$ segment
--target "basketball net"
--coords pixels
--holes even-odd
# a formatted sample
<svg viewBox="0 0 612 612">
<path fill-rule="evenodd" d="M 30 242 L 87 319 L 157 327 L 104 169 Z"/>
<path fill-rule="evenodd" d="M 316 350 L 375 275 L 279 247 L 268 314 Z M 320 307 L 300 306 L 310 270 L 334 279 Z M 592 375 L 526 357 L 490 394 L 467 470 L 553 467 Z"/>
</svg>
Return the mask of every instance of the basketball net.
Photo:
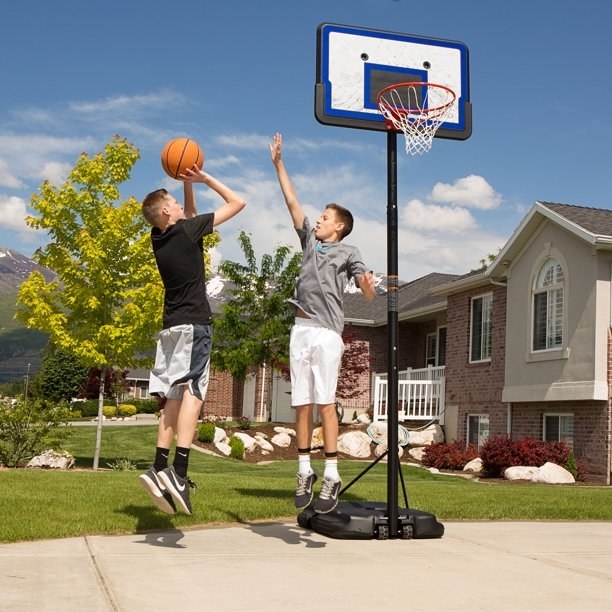
<svg viewBox="0 0 612 612">
<path fill-rule="evenodd" d="M 378 107 L 385 120 L 387 129 L 394 129 L 403 133 L 405 137 L 406 152 L 412 155 L 422 154 L 430 150 L 436 132 L 449 114 L 456 97 L 455 93 L 445 86 L 428 83 L 408 82 L 393 85 L 385 88 L 378 95 Z"/>
</svg>

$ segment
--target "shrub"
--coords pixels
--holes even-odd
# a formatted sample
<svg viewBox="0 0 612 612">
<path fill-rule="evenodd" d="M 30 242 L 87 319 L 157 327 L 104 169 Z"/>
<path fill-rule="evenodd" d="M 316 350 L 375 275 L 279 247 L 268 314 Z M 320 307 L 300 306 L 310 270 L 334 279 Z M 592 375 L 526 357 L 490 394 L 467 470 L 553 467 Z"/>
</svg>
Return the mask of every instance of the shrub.
<svg viewBox="0 0 612 612">
<path fill-rule="evenodd" d="M 483 472 L 490 477 L 502 477 L 507 468 L 513 466 L 529 466 L 540 467 L 548 461 L 564 467 L 567 463 L 570 451 L 569 447 L 563 441 L 553 442 L 543 441 L 531 438 L 511 439 L 504 437 L 494 437 L 485 442 L 480 451 L 480 456 L 483 462 Z"/>
<path fill-rule="evenodd" d="M 107 405 L 103 406 L 103 416 L 107 418 L 112 418 L 117 416 L 117 407 L 114 405 L 105 406 Z"/>
<path fill-rule="evenodd" d="M 111 463 L 108 463 L 107 466 L 111 469 L 117 471 L 132 471 L 136 470 L 137 465 L 128 458 L 120 458 Z"/>
<path fill-rule="evenodd" d="M 229 440 L 230 452 L 230 456 L 240 460 L 244 459 L 245 452 L 245 448 L 244 443 L 239 437 L 235 436 L 231 436 Z"/>
<path fill-rule="evenodd" d="M 0 410 L 0 463 L 9 467 L 18 467 L 37 454 L 46 449 L 58 450 L 65 439 L 70 435 L 71 431 L 69 427 L 60 426 L 68 420 L 70 413 L 61 405 L 49 404 L 42 400 L 30 401 L 19 401 L 13 405 L 3 406 Z"/>
<path fill-rule="evenodd" d="M 478 457 L 478 452 L 476 447 L 472 444 L 465 445 L 463 442 L 456 440 L 451 443 L 434 443 L 426 447 L 423 455 L 422 462 L 425 466 L 432 467 L 439 469 L 456 470 L 462 470 L 465 465 L 470 461 Z"/>
<path fill-rule="evenodd" d="M 198 440 L 203 443 L 211 443 L 214 441 L 215 431 L 216 428 L 214 423 L 210 422 L 204 422 L 198 427 L 197 436 Z"/>
<path fill-rule="evenodd" d="M 251 428 L 251 423 L 250 419 L 246 416 L 242 416 L 239 421 L 238 425 L 241 430 L 247 430 Z"/>
<path fill-rule="evenodd" d="M 134 405 L 137 409 L 137 413 L 148 414 L 154 414 L 158 412 L 159 408 L 157 400 L 153 398 L 149 399 L 142 399 L 130 398 L 130 404 Z"/>
<path fill-rule="evenodd" d="M 78 407 L 83 417 L 97 417 L 98 413 L 99 399 L 93 400 L 86 400 L 82 402 L 75 402 L 71 405 L 74 407 Z M 115 402 L 112 400 L 104 400 L 104 406 L 114 406 Z"/>
<path fill-rule="evenodd" d="M 117 415 L 121 417 L 129 417 L 134 416 L 137 412 L 136 406 L 129 404 L 120 404 L 117 408 Z"/>
</svg>

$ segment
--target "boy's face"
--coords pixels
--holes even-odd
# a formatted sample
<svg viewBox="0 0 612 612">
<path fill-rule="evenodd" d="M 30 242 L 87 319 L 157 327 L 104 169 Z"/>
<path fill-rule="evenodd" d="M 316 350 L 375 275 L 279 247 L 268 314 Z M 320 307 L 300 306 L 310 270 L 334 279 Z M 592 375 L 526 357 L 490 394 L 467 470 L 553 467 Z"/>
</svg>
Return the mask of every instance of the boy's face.
<svg viewBox="0 0 612 612">
<path fill-rule="evenodd" d="M 162 208 L 163 212 L 168 215 L 170 224 L 174 224 L 177 220 L 185 218 L 183 207 L 179 203 L 173 196 L 167 195 L 165 198 L 165 202 Z"/>
<path fill-rule="evenodd" d="M 326 208 L 316 222 L 315 229 L 315 236 L 318 240 L 330 242 L 335 242 L 340 241 L 342 234 L 342 229 L 344 224 L 336 220 L 336 211 L 332 209 Z"/>
</svg>

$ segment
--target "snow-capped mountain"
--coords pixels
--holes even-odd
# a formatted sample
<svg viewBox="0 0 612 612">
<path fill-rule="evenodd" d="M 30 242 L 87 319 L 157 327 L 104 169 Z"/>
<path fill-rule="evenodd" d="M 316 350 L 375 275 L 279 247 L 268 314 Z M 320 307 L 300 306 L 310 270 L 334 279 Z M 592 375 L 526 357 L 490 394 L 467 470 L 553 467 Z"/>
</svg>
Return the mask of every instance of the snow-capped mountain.
<svg viewBox="0 0 612 612">
<path fill-rule="evenodd" d="M 55 274 L 51 271 L 38 265 L 33 261 L 27 257 L 15 251 L 5 247 L 0 246 L 0 294 L 4 294 L 16 292 L 19 286 L 32 272 L 36 270 L 40 271 L 47 280 L 54 278 Z"/>
</svg>

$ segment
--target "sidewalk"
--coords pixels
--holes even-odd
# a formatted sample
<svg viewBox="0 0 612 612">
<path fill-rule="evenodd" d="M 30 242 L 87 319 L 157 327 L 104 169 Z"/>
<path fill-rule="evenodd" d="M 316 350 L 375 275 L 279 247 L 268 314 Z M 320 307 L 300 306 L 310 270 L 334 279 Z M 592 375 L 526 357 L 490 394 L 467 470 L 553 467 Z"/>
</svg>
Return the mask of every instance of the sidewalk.
<svg viewBox="0 0 612 612">
<path fill-rule="evenodd" d="M 140 611 L 170 609 L 216 612 L 249 611 L 259 612 L 364 611 L 378 610 L 443 611 L 602 611 L 612 609 L 612 523 L 596 522 L 444 522 L 445 534 L 440 539 L 388 540 L 338 540 L 303 529 L 292 522 L 243 524 L 186 531 L 174 530 L 140 535 L 98 536 L 0 545 L 0 610 L 50 612 Z"/>
</svg>

